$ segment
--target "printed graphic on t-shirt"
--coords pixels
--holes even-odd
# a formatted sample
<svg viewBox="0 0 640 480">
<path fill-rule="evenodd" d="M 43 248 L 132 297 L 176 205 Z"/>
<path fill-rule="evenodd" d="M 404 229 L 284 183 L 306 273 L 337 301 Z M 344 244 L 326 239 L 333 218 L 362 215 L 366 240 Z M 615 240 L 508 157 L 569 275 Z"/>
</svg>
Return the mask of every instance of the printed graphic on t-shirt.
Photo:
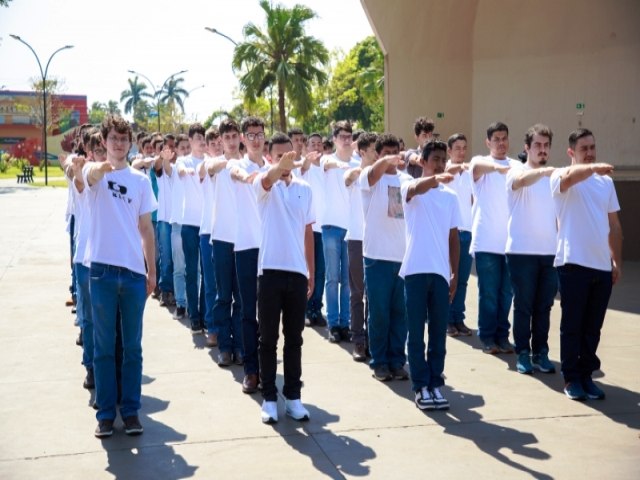
<svg viewBox="0 0 640 480">
<path fill-rule="evenodd" d="M 127 186 L 121 185 L 116 182 L 108 180 L 108 188 L 111 192 L 111 193 L 114 198 L 118 198 L 130 204 L 133 200 L 131 198 L 126 196 L 127 190 Z"/>
<path fill-rule="evenodd" d="M 403 219 L 404 215 L 402 203 L 401 191 L 399 186 L 388 186 L 388 216 L 392 218 L 399 219 Z"/>
</svg>

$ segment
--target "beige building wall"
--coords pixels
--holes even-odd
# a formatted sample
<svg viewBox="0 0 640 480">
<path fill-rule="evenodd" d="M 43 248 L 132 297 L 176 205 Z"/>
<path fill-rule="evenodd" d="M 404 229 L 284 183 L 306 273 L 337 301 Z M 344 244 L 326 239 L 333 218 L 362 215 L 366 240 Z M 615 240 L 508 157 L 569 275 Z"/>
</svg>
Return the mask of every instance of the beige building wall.
<svg viewBox="0 0 640 480">
<path fill-rule="evenodd" d="M 522 151 L 525 129 L 537 122 L 547 123 L 555 133 L 551 163 L 557 166 L 569 163 L 566 153 L 568 134 L 580 125 L 591 129 L 596 136 L 599 160 L 616 166 L 615 178 L 622 208 L 621 216 L 625 233 L 625 258 L 640 259 L 640 224 L 637 220 L 640 209 L 640 20 L 640 0 L 360 0 L 385 55 L 385 122 L 387 130 L 402 136 L 408 145 L 414 145 L 412 123 L 417 116 L 432 117 L 443 140 L 456 131 L 465 133 L 470 141 L 470 154 L 486 154 L 485 134 L 488 124 L 499 119 L 509 126 L 512 158 Z"/>
</svg>

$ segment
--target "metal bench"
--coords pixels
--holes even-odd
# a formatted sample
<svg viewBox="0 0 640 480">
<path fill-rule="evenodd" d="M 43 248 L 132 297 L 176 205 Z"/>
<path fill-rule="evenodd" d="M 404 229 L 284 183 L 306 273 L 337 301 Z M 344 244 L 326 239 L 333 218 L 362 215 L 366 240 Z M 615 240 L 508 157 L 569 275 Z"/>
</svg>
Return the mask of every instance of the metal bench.
<svg viewBox="0 0 640 480">
<path fill-rule="evenodd" d="M 33 175 L 33 166 L 24 166 L 22 170 L 22 174 L 17 174 L 17 183 L 32 183 L 34 182 Z"/>
</svg>

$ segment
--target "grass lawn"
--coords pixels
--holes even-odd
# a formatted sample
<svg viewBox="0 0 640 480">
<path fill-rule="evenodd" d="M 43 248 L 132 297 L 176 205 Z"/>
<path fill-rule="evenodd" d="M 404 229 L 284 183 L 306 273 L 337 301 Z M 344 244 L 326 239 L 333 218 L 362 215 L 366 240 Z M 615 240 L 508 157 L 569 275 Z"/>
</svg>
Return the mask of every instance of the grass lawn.
<svg viewBox="0 0 640 480">
<path fill-rule="evenodd" d="M 16 175 L 22 174 L 22 169 L 14 167 L 9 167 L 6 172 L 2 173 L 0 171 L 0 179 L 17 179 Z M 48 177 L 60 177 L 64 176 L 64 172 L 57 165 L 48 167 Z M 44 170 L 40 171 L 39 167 L 34 167 L 33 174 L 34 178 L 40 178 L 44 179 Z"/>
<path fill-rule="evenodd" d="M 57 178 L 53 179 L 49 178 L 47 187 L 59 187 L 68 188 L 68 185 L 66 180 Z M 33 182 L 35 183 L 25 184 L 27 185 L 35 187 L 45 187 L 44 179 L 36 181 Z"/>
</svg>

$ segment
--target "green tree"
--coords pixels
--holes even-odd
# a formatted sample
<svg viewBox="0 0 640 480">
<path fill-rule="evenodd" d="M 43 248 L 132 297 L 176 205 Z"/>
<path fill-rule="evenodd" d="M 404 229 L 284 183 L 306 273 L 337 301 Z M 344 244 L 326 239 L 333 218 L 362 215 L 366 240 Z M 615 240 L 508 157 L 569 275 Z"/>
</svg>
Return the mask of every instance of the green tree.
<svg viewBox="0 0 640 480">
<path fill-rule="evenodd" d="M 327 76 L 322 68 L 328 63 L 328 52 L 321 41 L 305 34 L 305 23 L 316 17 L 315 12 L 305 6 L 296 4 L 290 9 L 280 4 L 273 7 L 268 0 L 260 0 L 260 6 L 266 14 L 266 26 L 261 28 L 252 23 L 245 25 L 243 32 L 245 40 L 236 46 L 232 63 L 233 69 L 240 72 L 240 86 L 249 102 L 253 102 L 271 86 L 277 92 L 279 123 L 279 128 L 284 131 L 287 127 L 286 99 L 288 99 L 301 117 L 307 116 L 313 110 L 312 89 L 314 82 L 321 83 L 326 81 Z"/>
<path fill-rule="evenodd" d="M 172 76 L 165 84 L 163 89 L 158 92 L 159 102 L 161 104 L 177 104 L 180 108 L 181 112 L 184 113 L 184 100 L 188 97 L 189 93 L 181 85 L 185 78 L 180 77 L 176 78 Z"/>
<path fill-rule="evenodd" d="M 152 98 L 152 95 L 146 91 L 147 85 L 139 82 L 137 75 L 133 80 L 130 77 L 128 80 L 129 88 L 121 92 L 120 101 L 125 102 L 124 107 L 124 113 L 126 114 L 133 113 L 134 120 L 139 123 L 145 120 L 146 116 L 143 112 L 145 109 L 148 113 L 148 105 L 144 98 Z M 147 108 L 142 108 L 146 105 Z"/>
<path fill-rule="evenodd" d="M 105 117 L 107 113 L 106 105 L 100 102 L 93 102 L 89 110 L 88 114 L 89 122 L 93 124 L 97 124 L 102 122 Z"/>
<path fill-rule="evenodd" d="M 123 114 L 122 113 L 119 107 L 119 103 L 117 101 L 113 100 L 109 100 L 106 105 L 106 109 L 109 114 L 119 115 Z"/>
</svg>

